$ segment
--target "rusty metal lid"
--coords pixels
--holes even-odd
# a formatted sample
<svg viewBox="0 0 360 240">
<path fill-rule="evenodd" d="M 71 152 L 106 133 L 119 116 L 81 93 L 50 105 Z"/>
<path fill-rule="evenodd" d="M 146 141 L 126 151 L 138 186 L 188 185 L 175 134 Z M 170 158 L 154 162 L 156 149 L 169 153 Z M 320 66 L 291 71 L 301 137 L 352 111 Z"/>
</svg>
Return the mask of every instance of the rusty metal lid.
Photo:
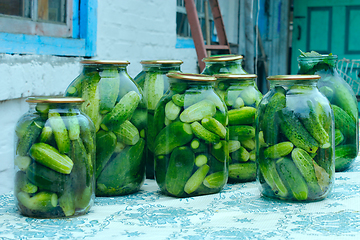
<svg viewBox="0 0 360 240">
<path fill-rule="evenodd" d="M 316 80 L 322 78 L 318 75 L 273 75 L 275 76 L 271 76 L 267 77 L 267 80 L 300 80 Z"/>
<path fill-rule="evenodd" d="M 143 60 L 139 63 L 144 64 L 181 64 L 184 62 L 181 60 Z"/>
<path fill-rule="evenodd" d="M 125 60 L 83 60 L 79 63 L 84 64 L 89 64 L 106 65 L 126 65 L 130 64 L 130 62 Z"/>
<path fill-rule="evenodd" d="M 222 62 L 233 61 L 243 59 L 243 57 L 242 55 L 238 55 L 229 54 L 225 55 L 221 55 L 213 56 L 205 58 L 202 59 L 203 62 Z"/>
<path fill-rule="evenodd" d="M 33 103 L 83 103 L 85 100 L 81 98 L 71 97 L 30 97 L 26 99 L 26 102 Z"/>
<path fill-rule="evenodd" d="M 255 74 L 215 74 L 214 77 L 218 79 L 252 79 L 257 78 L 257 75 Z"/>
</svg>

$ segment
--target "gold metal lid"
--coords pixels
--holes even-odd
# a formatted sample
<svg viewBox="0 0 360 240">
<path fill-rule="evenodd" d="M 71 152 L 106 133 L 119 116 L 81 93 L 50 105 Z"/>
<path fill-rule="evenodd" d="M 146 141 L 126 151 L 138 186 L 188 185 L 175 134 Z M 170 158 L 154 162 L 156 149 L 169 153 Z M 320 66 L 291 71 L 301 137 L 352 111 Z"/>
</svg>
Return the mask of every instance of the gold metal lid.
<svg viewBox="0 0 360 240">
<path fill-rule="evenodd" d="M 252 79 L 257 78 L 257 75 L 255 74 L 215 74 L 214 77 L 218 79 Z"/>
<path fill-rule="evenodd" d="M 143 60 L 139 63 L 144 64 L 181 64 L 184 62 L 181 60 Z"/>
<path fill-rule="evenodd" d="M 220 62 L 233 61 L 243 59 L 243 56 L 241 55 L 237 55 L 230 54 L 226 55 L 221 55 L 213 56 L 205 58 L 202 59 L 203 62 Z"/>
<path fill-rule="evenodd" d="M 79 63 L 84 64 L 90 64 L 107 65 L 105 64 L 110 65 L 110 64 L 113 65 L 127 65 L 131 63 L 129 61 L 121 60 L 83 60 Z"/>
<path fill-rule="evenodd" d="M 216 78 L 213 76 L 201 74 L 185 73 L 172 72 L 165 75 L 169 77 L 169 78 L 173 78 L 182 80 L 193 81 L 202 81 L 207 82 L 216 81 Z"/>
<path fill-rule="evenodd" d="M 275 76 L 271 76 L 267 77 L 267 80 L 314 80 L 322 78 L 318 75 L 273 75 Z"/>
<path fill-rule="evenodd" d="M 33 103 L 81 103 L 85 101 L 85 100 L 81 98 L 71 97 L 30 97 L 26 99 L 26 102 Z"/>
</svg>

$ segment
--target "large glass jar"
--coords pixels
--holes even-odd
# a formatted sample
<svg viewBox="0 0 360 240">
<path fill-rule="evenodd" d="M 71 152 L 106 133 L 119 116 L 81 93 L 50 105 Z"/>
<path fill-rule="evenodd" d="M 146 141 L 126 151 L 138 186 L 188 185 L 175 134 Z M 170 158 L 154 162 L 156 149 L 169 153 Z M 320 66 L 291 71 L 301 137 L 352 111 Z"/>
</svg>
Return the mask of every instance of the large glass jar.
<svg viewBox="0 0 360 240">
<path fill-rule="evenodd" d="M 331 190 L 334 181 L 335 171 L 334 132 L 333 111 L 327 98 L 321 94 L 317 87 L 318 75 L 281 75 L 268 77 L 270 84 L 270 91 L 265 94 L 258 107 L 256 118 L 256 160 L 258 167 L 257 179 L 259 183 L 261 194 L 266 197 L 292 201 L 313 201 L 325 198 Z"/>
<path fill-rule="evenodd" d="M 26 100 L 29 104 L 29 111 L 22 116 L 16 124 L 15 133 L 15 156 L 14 160 L 15 170 L 15 179 L 14 192 L 16 205 L 22 215 L 31 217 L 48 218 L 81 215 L 87 213 L 93 204 L 95 196 L 94 188 L 95 180 L 94 176 L 95 152 L 95 128 L 90 118 L 79 110 L 84 100 L 80 98 L 39 98 L 33 97 Z"/>
<path fill-rule="evenodd" d="M 210 75 L 221 74 L 225 73 L 232 74 L 247 74 L 247 72 L 243 69 L 242 64 L 243 55 L 235 55 L 229 54 L 227 55 L 217 55 L 205 58 L 201 61 L 205 62 L 205 67 L 201 73 L 201 74 Z"/>
<path fill-rule="evenodd" d="M 145 159 L 143 155 L 145 144 L 145 131 L 147 118 L 146 107 L 140 88 L 138 86 L 128 74 L 126 69 L 129 62 L 124 61 L 82 60 L 83 67 L 83 71 L 68 87 L 65 94 L 67 96 L 77 96 L 82 97 L 85 101 L 82 107 L 82 111 L 88 115 L 94 123 L 96 128 L 96 167 L 95 171 L 96 183 L 96 196 L 110 196 L 130 194 L 139 190 L 144 182 L 145 176 Z"/>
<path fill-rule="evenodd" d="M 214 75 L 217 79 L 215 86 L 215 90 L 225 103 L 228 109 L 229 152 L 230 156 L 229 161 L 229 182 L 247 182 L 256 180 L 256 167 L 255 160 L 256 156 L 255 149 L 255 117 L 256 109 L 262 98 L 262 94 L 257 88 L 255 80 L 258 75 L 252 74 L 217 74 L 219 75 Z M 240 131 L 243 129 L 247 129 L 247 131 Z"/>
<path fill-rule="evenodd" d="M 147 128 L 150 128 L 148 132 L 149 134 L 146 134 L 146 149 L 145 153 L 146 159 L 146 178 L 150 179 L 154 179 L 154 141 L 156 136 L 150 135 L 155 132 L 151 129 L 153 125 L 154 111 L 157 104 L 162 97 L 169 88 L 168 77 L 165 75 L 170 72 L 180 72 L 180 66 L 183 62 L 180 60 L 148 60 L 144 61 L 141 61 L 142 66 L 142 70 L 134 79 L 139 85 L 142 88 L 145 101 L 147 105 L 147 114 L 148 112 L 147 121 Z"/>
<path fill-rule="evenodd" d="M 213 87 L 216 80 L 217 79 L 211 76 L 196 74 L 174 73 L 170 73 L 166 75 L 169 77 L 170 89 L 160 101 L 155 110 L 154 117 L 154 129 L 156 138 L 154 144 L 155 179 L 161 190 L 164 194 L 177 197 L 184 197 L 215 193 L 220 191 L 226 183 L 228 178 L 228 172 L 227 168 L 228 158 L 227 113 L 227 109 L 224 102 L 215 92 Z"/>
<path fill-rule="evenodd" d="M 347 82 L 341 77 L 336 68 L 337 60 L 337 56 L 333 55 L 321 55 L 313 52 L 311 53 L 304 53 L 298 58 L 299 68 L 298 74 L 316 74 L 321 76 L 321 78 L 318 82 L 318 87 L 321 93 L 322 93 L 327 97 L 331 104 L 334 112 L 335 122 L 335 171 L 343 171 L 349 168 L 356 158 L 359 151 L 359 115 L 357 101 L 355 94 Z"/>
</svg>

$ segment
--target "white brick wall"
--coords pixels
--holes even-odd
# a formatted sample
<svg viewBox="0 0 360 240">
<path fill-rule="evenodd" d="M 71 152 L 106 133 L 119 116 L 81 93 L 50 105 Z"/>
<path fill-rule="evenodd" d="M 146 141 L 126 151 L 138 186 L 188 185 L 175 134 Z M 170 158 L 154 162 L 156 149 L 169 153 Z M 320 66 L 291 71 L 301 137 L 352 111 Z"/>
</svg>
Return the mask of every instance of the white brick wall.
<svg viewBox="0 0 360 240">
<path fill-rule="evenodd" d="M 134 78 L 141 69 L 140 61 L 148 59 L 180 59 L 184 61 L 181 69 L 185 72 L 197 72 L 196 64 L 197 58 L 194 49 L 175 49 L 176 37 L 176 1 L 152 0 L 138 0 L 124 1 L 102 0 L 98 2 L 97 55 L 95 59 L 127 60 L 131 63 L 128 68 L 129 74 Z M 11 191 L 13 186 L 13 174 L 14 128 L 17 121 L 27 110 L 28 106 L 25 100 L 27 96 L 38 95 L 53 95 L 62 94 L 68 85 L 79 73 L 81 69 L 79 62 L 80 58 L 29 55 L 25 56 L 16 55 L 0 54 L 1 89 L 0 94 L 0 126 L 2 126 L 0 137 L 0 194 Z"/>
</svg>

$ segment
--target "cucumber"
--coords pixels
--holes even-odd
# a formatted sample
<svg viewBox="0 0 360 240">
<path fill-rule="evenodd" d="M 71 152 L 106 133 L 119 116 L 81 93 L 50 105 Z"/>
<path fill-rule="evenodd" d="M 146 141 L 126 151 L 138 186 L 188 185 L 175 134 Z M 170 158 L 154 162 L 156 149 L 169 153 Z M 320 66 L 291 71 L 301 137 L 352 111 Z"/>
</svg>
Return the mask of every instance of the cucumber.
<svg viewBox="0 0 360 240">
<path fill-rule="evenodd" d="M 118 154 L 117 156 L 108 163 L 100 174 L 97 180 L 96 196 L 109 196 L 129 194 L 130 193 L 138 190 L 138 188 L 134 188 L 134 184 L 142 183 L 145 175 L 145 164 L 143 161 L 143 153 L 145 145 L 145 139 L 140 139 L 134 146 L 129 146 Z"/>
<path fill-rule="evenodd" d="M 335 148 L 335 170 L 337 171 L 341 171 L 349 166 L 353 160 L 357 155 L 357 153 L 358 149 L 352 144 L 348 144 L 344 145 L 340 145 Z"/>
<path fill-rule="evenodd" d="M 118 128 L 113 131 L 116 136 L 118 141 L 123 143 L 127 145 L 135 145 L 138 141 L 140 138 L 140 134 L 138 130 L 130 121 L 127 120 L 118 127 L 120 128 Z"/>
<path fill-rule="evenodd" d="M 67 182 L 67 184 L 65 184 L 65 188 L 58 199 L 59 205 L 61 208 L 63 212 L 66 217 L 71 216 L 75 214 L 75 193 L 74 189 L 71 185 L 71 182 Z"/>
<path fill-rule="evenodd" d="M 310 195 L 315 196 L 319 194 L 321 194 L 322 191 L 318 183 L 317 178 L 315 172 L 313 160 L 309 154 L 304 150 L 300 148 L 296 148 L 292 151 L 291 155 L 292 159 L 296 166 L 297 167 L 304 178 L 308 186 Z"/>
<path fill-rule="evenodd" d="M 229 125 L 233 125 L 246 124 L 250 125 L 254 124 L 255 118 L 256 108 L 250 107 L 241 107 L 243 108 L 229 110 L 228 113 L 229 121 Z"/>
<path fill-rule="evenodd" d="M 58 203 L 58 199 L 57 194 L 50 192 L 43 191 L 38 193 L 37 192 L 34 196 L 30 196 L 28 193 L 23 192 L 19 192 L 16 196 L 16 197 L 20 204 L 29 210 L 34 211 L 46 212 L 50 212 L 52 210 L 56 207 Z"/>
<path fill-rule="evenodd" d="M 97 179 L 104 168 L 110 159 L 115 149 L 117 140 L 116 135 L 112 132 L 108 132 L 101 130 L 96 133 L 96 164 L 95 179 Z"/>
<path fill-rule="evenodd" d="M 147 125 L 147 111 L 148 110 L 139 108 L 135 110 L 130 120 L 131 123 L 139 130 L 140 130 L 144 129 Z"/>
<path fill-rule="evenodd" d="M 138 93 L 134 91 L 129 91 L 131 92 L 126 93 L 115 106 L 112 111 L 105 115 L 105 116 L 101 123 L 101 127 L 105 130 L 109 130 L 111 131 L 118 128 L 121 124 L 130 119 L 135 110 L 138 106 L 140 102 L 140 97 Z"/>
<path fill-rule="evenodd" d="M 287 158 L 281 158 L 276 161 L 277 168 L 279 172 L 280 175 L 289 188 L 295 200 L 302 201 L 307 199 L 308 197 L 308 187 L 305 180 L 304 179 L 300 172 L 295 165 L 293 161 Z"/>
<path fill-rule="evenodd" d="M 184 107 L 184 101 L 185 95 L 183 94 L 175 94 L 172 96 L 172 100 L 174 103 L 175 104 L 180 107 Z"/>
<path fill-rule="evenodd" d="M 53 136 L 52 128 L 49 126 L 45 126 L 42 130 L 41 134 L 40 135 L 40 142 L 47 143 L 48 143 L 52 140 Z"/>
<path fill-rule="evenodd" d="M 44 122 L 36 119 L 35 119 L 31 121 L 31 122 L 26 128 L 24 132 L 19 138 L 16 149 L 16 153 L 21 156 L 26 156 L 30 148 L 35 142 L 41 133 L 44 126 Z"/>
<path fill-rule="evenodd" d="M 192 132 L 194 133 L 194 135 L 200 139 L 201 139 L 208 143 L 216 143 L 220 141 L 220 136 L 208 130 L 204 127 L 198 122 L 197 121 L 190 124 Z"/>
<path fill-rule="evenodd" d="M 68 131 L 62 117 L 61 117 L 60 113 L 56 112 L 55 110 L 51 110 L 48 114 L 48 120 L 52 129 L 57 146 L 58 149 L 61 154 L 69 153 L 70 149 L 70 140 L 69 136 Z"/>
<path fill-rule="evenodd" d="M 181 110 L 181 107 L 177 106 L 173 101 L 169 101 L 165 106 L 165 114 L 166 118 L 172 121 L 176 119 L 178 117 Z"/>
<path fill-rule="evenodd" d="M 235 140 L 232 140 L 228 141 L 228 147 L 229 151 L 228 149 L 229 153 L 230 153 L 234 152 L 240 149 L 241 145 L 240 141 Z"/>
<path fill-rule="evenodd" d="M 112 110 L 116 103 L 117 98 L 119 93 L 120 85 L 120 77 L 118 73 L 117 69 L 104 69 L 101 74 L 101 78 L 98 84 L 100 100 L 99 101 L 100 106 L 99 107 L 100 113 L 104 115 Z"/>
<path fill-rule="evenodd" d="M 156 72 L 152 72 L 154 73 L 149 73 L 145 75 L 145 79 L 144 86 L 143 91 L 144 89 L 144 98 L 146 99 L 147 105 L 147 109 L 152 110 L 154 110 L 157 104 L 160 100 L 164 94 L 165 90 L 164 80 L 165 82 L 165 80 L 163 75 Z"/>
<path fill-rule="evenodd" d="M 198 167 L 200 167 L 204 165 L 208 162 L 208 160 L 207 156 L 203 154 L 200 154 L 196 156 L 195 161 L 195 165 Z"/>
<path fill-rule="evenodd" d="M 240 143 L 241 143 L 241 147 L 242 145 L 246 150 L 251 151 L 255 149 L 256 143 L 255 145 L 255 141 L 253 138 L 251 139 L 242 140 Z"/>
<path fill-rule="evenodd" d="M 248 161 L 250 157 L 250 153 L 242 146 L 236 151 L 231 153 L 230 155 L 232 160 L 235 160 L 239 162 L 246 162 Z"/>
<path fill-rule="evenodd" d="M 16 194 L 21 191 L 25 192 L 26 193 L 36 193 L 38 190 L 38 186 L 35 185 L 28 180 L 25 172 L 21 171 L 17 171 L 15 175 L 15 194 Z"/>
<path fill-rule="evenodd" d="M 202 183 L 206 176 L 209 171 L 210 167 L 208 165 L 204 164 L 198 169 L 196 171 L 188 180 L 185 185 L 184 188 L 185 193 L 190 194 L 197 190 L 198 188 Z"/>
<path fill-rule="evenodd" d="M 43 143 L 34 143 L 30 149 L 30 156 L 36 161 L 60 173 L 66 174 L 70 174 L 71 171 L 73 167 L 73 162 L 67 155 L 59 153 L 59 151 L 53 147 L 47 144 Z"/>
<path fill-rule="evenodd" d="M 93 178 L 94 170 L 94 164 L 92 158 L 92 154 L 88 154 L 86 151 L 85 147 L 82 140 L 79 137 L 79 139 L 71 141 L 71 151 L 70 155 L 73 160 L 74 164 L 73 170 L 70 174 L 71 179 L 73 180 L 72 187 L 76 189 L 82 189 L 90 185 Z"/>
<path fill-rule="evenodd" d="M 339 129 L 335 129 L 335 146 L 337 146 L 343 142 L 344 140 L 344 136 L 340 130 Z"/>
<path fill-rule="evenodd" d="M 225 139 L 226 135 L 226 129 L 219 121 L 214 118 L 210 117 L 206 117 L 201 120 L 201 122 L 202 126 L 206 128 L 208 130 L 220 136 L 220 138 Z"/>
<path fill-rule="evenodd" d="M 228 179 L 228 174 L 225 173 L 227 172 L 221 171 L 210 174 L 211 175 L 206 176 L 206 177 L 203 182 L 204 186 L 205 186 L 212 189 L 219 188 L 223 187 L 226 183 Z"/>
<path fill-rule="evenodd" d="M 256 164 L 253 162 L 248 162 L 244 163 L 240 163 L 230 164 L 229 167 L 229 177 L 230 179 L 234 179 L 238 180 L 235 182 L 245 182 L 254 181 L 256 178 Z"/>
<path fill-rule="evenodd" d="M 203 119 L 205 117 L 211 117 L 215 115 L 216 111 L 216 107 L 215 105 L 212 101 L 205 99 L 190 106 L 183 111 L 180 115 L 180 120 L 183 122 L 189 123 Z"/>
<path fill-rule="evenodd" d="M 229 126 L 229 139 L 232 140 L 236 140 L 241 141 L 251 139 L 255 137 L 255 129 L 253 126 L 243 125 L 236 125 L 234 126 Z"/>
<path fill-rule="evenodd" d="M 33 163 L 27 168 L 26 172 L 26 176 L 29 182 L 30 182 L 36 186 L 40 189 L 55 192 L 62 192 L 64 189 L 65 182 L 69 180 L 69 179 L 68 175 L 62 174 L 51 169 L 41 164 L 37 163 Z"/>
<path fill-rule="evenodd" d="M 98 84 L 100 77 L 98 72 L 92 72 L 92 73 L 88 75 L 86 80 L 82 81 L 82 97 L 85 101 L 82 105 L 82 109 L 81 109 L 93 122 L 97 131 L 99 129 L 100 125 L 99 117 L 100 105 L 100 95 L 99 91 Z"/>
<path fill-rule="evenodd" d="M 228 142 L 224 140 L 221 141 L 215 144 L 212 144 L 210 151 L 211 155 L 213 155 L 218 161 L 223 162 L 227 162 L 227 159 L 229 159 Z"/>
<path fill-rule="evenodd" d="M 288 155 L 293 149 L 294 145 L 290 142 L 286 141 L 287 142 L 282 142 L 271 146 L 265 149 L 264 152 L 264 157 L 268 158 L 275 159 Z"/>
<path fill-rule="evenodd" d="M 174 122 L 162 129 L 155 139 L 155 147 L 154 151 L 155 155 L 160 155 L 172 153 L 170 152 L 177 147 L 184 145 L 191 141 L 193 137 L 193 133 L 189 124 L 180 122 Z"/>
<path fill-rule="evenodd" d="M 30 164 L 31 164 L 32 160 L 29 156 L 16 156 L 14 160 L 14 165 L 18 167 L 21 171 L 26 171 L 26 170 Z"/>
<path fill-rule="evenodd" d="M 333 104 L 332 107 L 334 114 L 335 124 L 335 128 L 340 130 L 344 135 L 345 138 L 355 138 L 356 136 L 356 123 L 354 119 L 342 109 L 339 107 Z"/>
<path fill-rule="evenodd" d="M 310 153 L 314 153 L 317 151 L 318 147 L 318 143 L 309 133 L 304 127 L 300 121 L 295 115 L 292 111 L 287 108 L 283 108 L 280 112 L 279 110 L 279 116 L 281 120 L 280 124 L 280 128 L 282 132 L 296 147 L 302 148 L 308 152 Z"/>
<path fill-rule="evenodd" d="M 166 191 L 172 195 L 177 197 L 181 197 L 184 193 L 184 189 L 186 184 L 192 173 L 195 158 L 194 154 L 189 147 L 184 146 L 175 148 L 171 155 L 166 173 L 165 181 Z"/>
<path fill-rule="evenodd" d="M 69 115 L 68 113 L 65 119 L 66 119 L 67 126 L 69 138 L 71 140 L 77 140 L 80 136 L 80 127 L 78 119 L 76 115 L 76 114 L 73 109 L 69 109 Z"/>
<path fill-rule="evenodd" d="M 260 129 L 263 131 L 265 144 L 266 143 L 270 145 L 276 144 L 278 141 L 279 127 L 276 123 L 277 112 L 285 107 L 286 103 L 286 99 L 285 94 L 281 91 L 277 91 L 269 100 L 269 101 L 266 105 L 266 107 L 261 121 L 260 122 Z M 271 121 L 269 123 L 269 120 L 273 120 Z"/>
</svg>

